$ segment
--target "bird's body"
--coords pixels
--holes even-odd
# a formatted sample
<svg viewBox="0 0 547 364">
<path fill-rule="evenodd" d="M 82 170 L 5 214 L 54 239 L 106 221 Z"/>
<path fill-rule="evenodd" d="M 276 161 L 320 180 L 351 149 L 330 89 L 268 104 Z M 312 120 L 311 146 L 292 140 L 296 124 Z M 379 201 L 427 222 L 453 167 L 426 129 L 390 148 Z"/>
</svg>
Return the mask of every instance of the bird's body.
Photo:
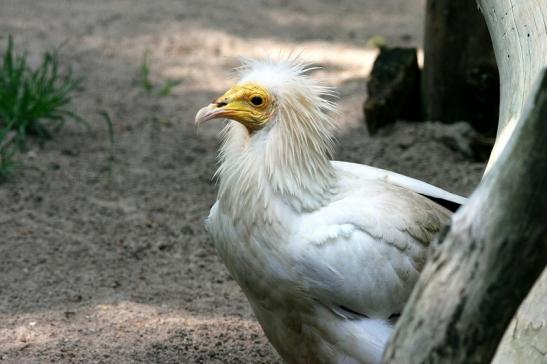
<svg viewBox="0 0 547 364">
<path fill-rule="evenodd" d="M 272 344 L 287 363 L 378 363 L 390 334 L 395 315 L 400 314 L 425 262 L 428 244 L 449 218 L 451 212 L 423 196 L 461 203 L 464 199 L 419 181 L 390 172 L 356 164 L 330 161 L 332 122 L 328 114 L 333 105 L 322 97 L 328 90 L 304 76 L 304 67 L 292 61 L 276 63 L 252 61 L 244 68 L 241 82 L 213 104 L 199 112 L 196 118 L 197 123 L 216 117 L 234 118 L 225 129 L 218 176 L 220 182 L 218 199 L 207 218 L 207 227 L 225 264 L 248 298 L 256 316 Z"/>
</svg>

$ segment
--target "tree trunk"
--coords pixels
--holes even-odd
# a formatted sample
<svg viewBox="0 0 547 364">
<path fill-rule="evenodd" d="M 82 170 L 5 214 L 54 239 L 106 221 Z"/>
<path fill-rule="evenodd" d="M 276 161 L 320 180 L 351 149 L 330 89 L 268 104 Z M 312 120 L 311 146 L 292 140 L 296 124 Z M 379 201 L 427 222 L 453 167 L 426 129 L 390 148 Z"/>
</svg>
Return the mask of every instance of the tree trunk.
<svg viewBox="0 0 547 364">
<path fill-rule="evenodd" d="M 523 105 L 528 98 L 532 84 L 543 67 L 547 67 L 547 1 L 518 0 L 520 1 L 501 0 L 495 1 L 479 0 L 480 6 L 491 34 L 500 74 L 501 90 L 500 117 L 498 127 L 498 136 L 487 167 L 487 172 L 490 170 L 511 136 L 522 111 Z M 515 316 L 500 345 L 493 364 L 501 364 L 526 363 L 531 364 L 547 363 L 547 270 L 546 270 Z"/>
<path fill-rule="evenodd" d="M 454 215 L 451 225 L 433 246 L 434 253 L 423 272 L 399 323 L 384 358 L 386 363 L 487 363 L 492 360 L 499 342 L 513 315 L 547 263 L 547 224 L 547 195 L 544 190 L 547 183 L 547 122 L 547 73 L 544 73 L 534 98 L 530 100 L 530 107 L 493 168 L 462 209 Z"/>
<path fill-rule="evenodd" d="M 432 259 L 427 265 L 398 324 L 393 338 L 385 354 L 385 363 L 485 363 L 490 362 L 505 328 L 525 294 L 547 264 L 546 222 L 547 218 L 547 195 L 545 191 L 547 172 L 547 78 L 545 71 L 541 72 L 547 64 L 547 2 L 540 0 L 478 0 L 491 33 L 500 73 L 501 89 L 500 117 L 496 145 L 489 162 L 485 177 L 466 205 L 454 216 L 452 224 L 434 246 L 435 250 Z M 545 326 L 545 298 L 547 294 L 547 272 L 540 280 L 523 305 L 495 359 L 495 363 L 521 363 L 544 362 L 546 333 Z M 541 80 L 535 93 L 534 82 L 541 74 Z M 525 100 L 531 105 L 525 109 Z"/>
<path fill-rule="evenodd" d="M 496 145 L 489 162 L 486 176 L 465 207 L 454 216 L 452 226 L 440 237 L 431 261 L 427 264 L 407 306 L 385 355 L 386 363 L 486 363 L 491 361 L 502 334 L 522 299 L 547 263 L 546 225 L 547 215 L 547 196 L 544 190 L 547 180 L 547 122 L 547 77 L 544 71 L 536 95 L 533 86 L 547 62 L 547 1 L 478 0 L 491 33 L 500 73 L 501 89 L 500 117 Z M 545 345 L 545 296 L 547 275 L 544 275 L 525 302 L 505 339 L 505 346 L 500 347 L 495 363 L 529 363 L 534 357 L 545 360 L 545 350 L 534 345 Z M 531 106 L 524 109 L 526 99 Z"/>
<path fill-rule="evenodd" d="M 493 361 L 492 364 L 513 364 L 517 363 L 532 364 L 545 364 L 547 361 L 547 269 L 543 274 L 533 288 L 521 306 L 506 332 L 500 344 Z"/>
<path fill-rule="evenodd" d="M 480 132 L 494 134 L 498 117 L 499 89 L 499 79 L 492 45 L 486 24 L 478 8 L 475 0 L 428 0 L 426 10 L 423 83 L 424 106 L 426 119 L 448 122 L 467 120 Z"/>
<path fill-rule="evenodd" d="M 523 110 L 523 106 L 530 96 L 530 91 L 541 70 L 547 66 L 547 1 L 543 0 L 477 0 L 484 16 L 491 35 L 500 76 L 501 90 L 498 128 L 496 141 L 487 168 L 487 173 L 499 156 L 514 130 Z"/>
</svg>

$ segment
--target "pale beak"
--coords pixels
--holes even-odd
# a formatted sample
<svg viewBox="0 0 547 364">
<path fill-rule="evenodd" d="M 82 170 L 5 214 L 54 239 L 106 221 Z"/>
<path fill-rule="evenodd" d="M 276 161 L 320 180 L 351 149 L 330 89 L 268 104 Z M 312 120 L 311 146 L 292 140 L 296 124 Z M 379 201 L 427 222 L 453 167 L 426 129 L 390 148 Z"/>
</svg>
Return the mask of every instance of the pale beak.
<svg viewBox="0 0 547 364">
<path fill-rule="evenodd" d="M 227 110 L 222 108 L 218 103 L 212 103 L 207 106 L 200 109 L 196 115 L 195 120 L 195 126 L 197 127 L 203 123 L 209 120 L 218 118 L 222 118 L 227 116 Z"/>
</svg>

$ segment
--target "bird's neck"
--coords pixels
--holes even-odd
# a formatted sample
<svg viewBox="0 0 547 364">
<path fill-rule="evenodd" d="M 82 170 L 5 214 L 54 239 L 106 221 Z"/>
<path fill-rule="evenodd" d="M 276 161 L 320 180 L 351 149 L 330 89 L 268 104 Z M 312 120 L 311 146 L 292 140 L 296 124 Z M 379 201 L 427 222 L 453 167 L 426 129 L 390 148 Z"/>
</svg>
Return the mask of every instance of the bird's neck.
<svg viewBox="0 0 547 364">
<path fill-rule="evenodd" d="M 260 130 L 251 136 L 245 127 L 233 121 L 226 128 L 220 154 L 220 166 L 217 172 L 219 180 L 219 201 L 225 204 L 237 214 L 246 211 L 262 211 L 267 215 L 280 203 L 287 205 L 297 212 L 313 211 L 326 204 L 330 199 L 335 182 L 335 174 L 329 158 L 332 143 L 330 139 L 326 140 L 323 134 L 314 134 L 317 130 L 302 130 L 287 128 L 280 121 L 272 126 L 270 130 Z M 266 220 L 275 217 L 266 215 Z"/>
</svg>

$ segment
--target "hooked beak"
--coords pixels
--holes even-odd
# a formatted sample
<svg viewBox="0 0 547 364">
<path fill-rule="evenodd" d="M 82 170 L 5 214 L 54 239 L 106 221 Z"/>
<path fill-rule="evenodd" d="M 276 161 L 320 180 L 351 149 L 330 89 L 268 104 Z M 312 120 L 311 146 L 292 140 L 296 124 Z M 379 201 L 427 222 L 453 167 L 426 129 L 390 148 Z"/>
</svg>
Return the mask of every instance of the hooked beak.
<svg viewBox="0 0 547 364">
<path fill-rule="evenodd" d="M 195 118 L 195 126 L 197 127 L 209 120 L 222 118 L 234 120 L 242 124 L 250 131 L 259 130 L 269 118 L 271 114 L 271 109 L 265 106 L 262 100 L 266 99 L 265 92 L 257 87 L 247 84 L 239 85 L 234 86 L 221 96 L 208 105 L 199 110 Z M 252 95 L 258 94 L 262 95 L 257 97 L 261 100 L 262 105 L 253 104 L 250 99 Z"/>
<path fill-rule="evenodd" d="M 220 118 L 224 118 L 228 117 L 230 113 L 228 109 L 224 109 L 223 107 L 226 106 L 226 103 L 220 102 L 214 102 L 200 109 L 196 115 L 195 120 L 195 126 L 198 127 L 203 123 L 212 119 Z"/>
</svg>

